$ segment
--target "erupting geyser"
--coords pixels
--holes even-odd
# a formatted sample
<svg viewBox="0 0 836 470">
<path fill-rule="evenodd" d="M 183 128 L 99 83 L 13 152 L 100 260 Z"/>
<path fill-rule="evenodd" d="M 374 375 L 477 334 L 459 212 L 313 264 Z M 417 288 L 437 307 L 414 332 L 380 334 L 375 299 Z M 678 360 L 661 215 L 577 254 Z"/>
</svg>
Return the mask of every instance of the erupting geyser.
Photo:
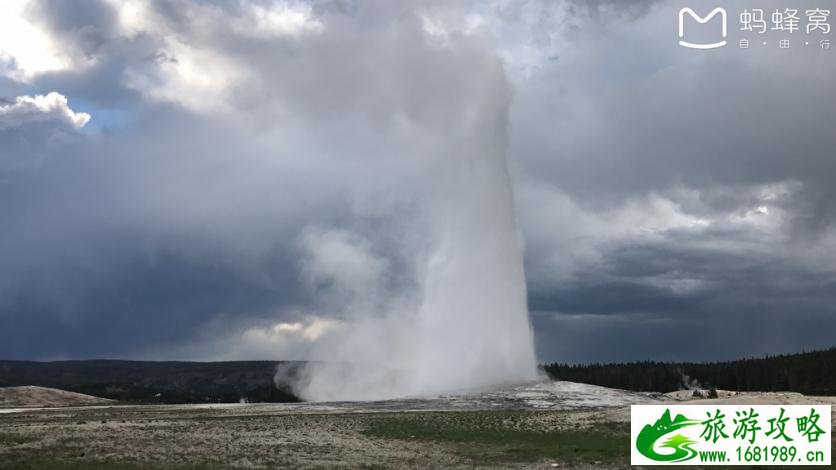
<svg viewBox="0 0 836 470">
<path fill-rule="evenodd" d="M 319 345 L 311 362 L 295 385 L 296 391 L 308 400 L 367 400 L 478 389 L 536 379 L 536 364 L 527 306 L 521 244 L 515 221 L 513 195 L 506 161 L 509 89 L 501 63 L 474 39 L 460 38 L 437 45 L 417 23 L 383 38 L 372 39 L 389 45 L 367 53 L 387 56 L 364 58 L 365 62 L 395 64 L 367 71 L 376 83 L 386 85 L 364 111 L 351 110 L 351 135 L 378 135 L 379 145 L 362 147 L 362 159 L 363 171 L 353 177 L 367 185 L 354 198 L 366 201 L 395 200 L 372 211 L 375 217 L 403 230 L 396 246 L 399 257 L 409 266 L 396 268 L 409 282 L 385 283 L 396 269 L 367 239 L 344 230 L 310 229 L 302 241 L 311 255 L 312 275 L 327 279 L 326 285 L 346 284 L 337 290 L 352 294 L 339 308 L 340 330 Z M 329 271 L 324 252 L 341 254 L 341 269 Z M 346 269 L 346 265 L 370 265 L 372 269 Z M 399 56 L 402 50 L 410 51 L 409 63 Z M 345 143 L 342 152 L 355 152 L 354 146 Z M 389 121 L 381 125 L 379 116 L 388 112 Z M 369 190 L 367 182 L 380 180 Z"/>
</svg>

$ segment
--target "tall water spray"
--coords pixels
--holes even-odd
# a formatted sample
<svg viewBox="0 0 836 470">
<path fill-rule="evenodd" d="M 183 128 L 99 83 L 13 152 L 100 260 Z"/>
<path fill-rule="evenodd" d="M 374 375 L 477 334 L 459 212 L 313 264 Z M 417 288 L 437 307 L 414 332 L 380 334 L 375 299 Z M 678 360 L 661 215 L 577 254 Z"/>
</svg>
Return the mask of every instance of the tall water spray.
<svg viewBox="0 0 836 470">
<path fill-rule="evenodd" d="M 313 359 L 323 359 L 308 365 L 295 384 L 296 391 L 308 400 L 366 400 L 470 390 L 536 379 L 536 363 L 527 306 L 521 242 L 515 220 L 513 196 L 506 157 L 510 91 L 500 61 L 474 41 L 462 40 L 462 44 L 432 44 L 420 30 L 385 38 L 388 50 L 369 52 L 389 55 L 364 60 L 392 65 L 388 68 L 373 70 L 375 81 L 387 87 L 372 99 L 374 108 L 362 116 L 375 120 L 384 108 L 391 117 L 384 125 L 375 121 L 359 130 L 362 120 L 353 116 L 352 134 L 379 133 L 374 148 L 363 148 L 362 169 L 354 178 L 363 182 L 354 199 L 397 201 L 390 206 L 376 207 L 374 216 L 402 230 L 396 247 L 402 263 L 399 274 L 409 282 L 386 282 L 397 268 L 369 240 L 347 230 L 311 228 L 302 236 L 311 276 L 347 295 L 340 306 L 340 330 L 317 346 Z M 402 64 L 401 50 L 409 50 L 411 63 Z M 354 152 L 350 144 L 343 145 L 343 153 Z"/>
</svg>

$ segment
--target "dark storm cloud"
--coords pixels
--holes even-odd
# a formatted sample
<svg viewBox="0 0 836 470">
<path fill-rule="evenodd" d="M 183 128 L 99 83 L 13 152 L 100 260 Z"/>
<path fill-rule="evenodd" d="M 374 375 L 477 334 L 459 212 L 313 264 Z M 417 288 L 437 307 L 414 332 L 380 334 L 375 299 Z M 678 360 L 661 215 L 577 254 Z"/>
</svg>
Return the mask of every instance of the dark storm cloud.
<svg viewBox="0 0 836 470">
<path fill-rule="evenodd" d="M 573 362 L 658 359 L 679 360 L 716 360 L 828 347 L 833 343 L 832 331 L 836 324 L 836 273 L 831 264 L 810 263 L 801 256 L 788 254 L 778 241 L 753 245 L 745 249 L 729 249 L 724 243 L 740 234 L 701 233 L 653 241 L 634 240 L 602 250 L 603 264 L 578 268 L 570 280 L 532 288 L 530 299 L 537 335 L 539 355 Z M 584 348 L 583 344 L 594 344 L 595 348 Z"/>
<path fill-rule="evenodd" d="M 302 300 L 299 282 L 289 275 L 296 269 L 292 261 L 279 258 L 265 260 L 266 270 L 275 277 L 271 283 L 256 282 L 210 259 L 191 260 L 181 255 L 163 252 L 151 257 L 129 253 L 132 245 L 123 241 L 119 259 L 109 259 L 107 265 L 97 267 L 107 272 L 91 273 L 77 267 L 57 265 L 51 267 L 58 271 L 28 273 L 25 286 L 16 290 L 0 308 L 7 313 L 0 318 L 0 356 L 8 358 L 29 358 L 54 359 L 66 357 L 161 357 L 156 345 L 176 344 L 191 339 L 196 327 L 223 313 L 229 332 L 269 321 L 269 312 L 291 306 Z M 87 282 L 67 281 L 71 276 L 83 276 Z M 76 292 L 59 292 L 66 289 Z"/>
<path fill-rule="evenodd" d="M 590 20 L 596 23 L 603 20 L 605 21 L 612 16 L 621 17 L 627 17 L 633 19 L 640 17 L 656 4 L 661 3 L 661 0 L 571 0 L 567 4 L 571 5 L 570 12 L 579 15 L 587 16 Z"/>
<path fill-rule="evenodd" d="M 142 104 L 142 98 L 136 89 L 127 86 L 126 74 L 143 72 L 153 77 L 161 63 L 168 59 L 161 40 L 146 33 L 124 34 L 119 31 L 117 13 L 110 4 L 97 0 L 70 2 L 47 0 L 38 0 L 28 5 L 27 12 L 35 24 L 41 25 L 53 38 L 61 43 L 65 54 L 87 64 L 83 67 L 75 67 L 42 73 L 34 77 L 29 88 L 39 92 L 60 90 L 67 95 L 104 108 L 131 108 Z"/>
<path fill-rule="evenodd" d="M 496 35 L 491 41 L 461 41 L 459 52 L 443 56 L 428 48 L 419 13 L 451 7 L 445 2 L 315 2 L 311 12 L 324 30 L 320 35 L 269 34 L 235 26 L 250 13 L 247 2 L 152 1 L 149 16 L 159 31 L 123 32 L 111 2 L 36 1 L 25 11 L 79 66 L 36 74 L 25 82 L 1 76 L 17 70 L 14 61 L 0 62 L 0 107 L 21 95 L 59 91 L 70 98 L 69 107 L 94 114 L 86 129 L 77 129 L 51 118 L 0 131 L 0 357 L 163 356 L 181 344 L 195 342 L 193 358 L 212 353 L 217 336 L 202 337 L 204 325 L 229 317 L 229 331 L 299 319 L 321 306 L 322 292 L 305 282 L 298 237 L 305 226 L 342 227 L 363 235 L 380 253 L 391 255 L 409 230 L 380 215 L 403 207 L 429 179 L 403 168 L 398 152 L 434 152 L 438 149 L 418 139 L 404 149 L 405 121 L 434 122 L 439 136 L 468 117 L 452 114 L 444 104 L 468 101 L 473 70 L 492 70 L 485 44 L 510 52 L 505 65 L 514 93 L 511 105 L 511 154 L 538 351 L 543 360 L 715 359 L 832 345 L 836 321 L 836 283 L 834 279 L 836 174 L 836 98 L 831 90 L 836 68 L 831 56 L 814 50 L 687 51 L 675 46 L 675 13 L 684 2 L 513 2 L 472 8 L 489 18 L 477 37 Z M 194 82 L 172 83 L 171 67 L 192 60 L 199 65 L 225 59 Z M 341 154 L 392 154 L 391 171 L 340 158 Z M 391 289 L 403 288 L 409 263 L 393 257 Z M 196 88 L 235 71 L 229 84 Z M 362 196 L 351 201 L 345 195 L 359 187 Z M 125 113 L 128 126 L 108 116 Z M 491 32 L 492 16 L 503 26 Z"/>
<path fill-rule="evenodd" d="M 11 103 L 10 97 L 19 96 L 25 89 L 23 85 L 15 80 L 2 75 L 0 75 L 0 105 Z M 12 72 L 16 69 L 16 65 L 13 63 L 4 64 L 0 58 L 0 74 Z"/>
<path fill-rule="evenodd" d="M 0 332 L 0 356 L 21 358 L 106 357 L 166 357 L 160 349 L 190 341 L 207 324 L 223 316 L 227 334 L 280 319 L 297 321 L 293 308 L 312 305 L 312 298 L 300 279 L 296 231 L 309 221 L 308 210 L 322 223 L 344 220 L 345 205 L 333 196 L 339 192 L 329 173 L 309 168 L 284 168 L 282 174 L 252 145 L 229 146 L 229 142 L 247 142 L 251 135 L 228 124 L 216 128 L 181 110 L 151 107 L 158 114 L 134 121 L 132 130 L 116 136 L 84 135 L 55 119 L 22 123 L 13 129 L 0 131 L 4 167 L 0 168 L 0 208 L 5 226 L 0 238 Z M 44 144 L 58 129 L 68 137 L 58 145 Z M 209 346 L 201 353 L 224 355 Z M 247 159 L 251 164 L 243 167 L 238 159 Z"/>
<path fill-rule="evenodd" d="M 758 304 L 805 299 L 816 302 L 821 310 L 833 310 L 828 306 L 836 296 L 836 270 L 822 271 L 809 269 L 785 259 L 765 253 L 731 253 L 694 246 L 693 241 L 673 238 L 663 243 L 636 243 L 615 248 L 606 252 L 606 263 L 595 271 L 577 272 L 575 280 L 560 285 L 552 292 L 532 292 L 531 307 L 535 310 L 556 311 L 568 314 L 621 314 L 638 313 L 674 319 L 698 315 L 706 320 L 726 318 L 745 304 L 750 304 L 745 310 L 756 310 Z M 721 310 L 714 310 L 716 301 L 721 301 L 728 306 Z"/>
<path fill-rule="evenodd" d="M 444 135 L 480 107 L 502 106 L 507 94 L 499 93 L 468 108 L 462 105 L 491 89 L 506 90 L 501 80 L 484 81 L 476 88 L 458 71 L 483 71 L 501 79 L 501 63 L 471 42 L 447 55 L 429 49 L 420 31 L 420 21 L 410 8 L 382 3 L 354 10 L 317 8 L 328 25 L 323 34 L 302 40 L 291 32 L 256 31 L 246 11 L 218 10 L 207 2 L 160 2 L 148 13 L 161 32 L 128 33 L 105 29 L 100 20 L 111 15 L 105 4 L 84 4 L 104 11 L 67 12 L 46 7 L 30 11 L 58 37 L 84 30 L 100 31 L 101 42 L 66 45 L 71 56 L 81 46 L 81 66 L 35 75 L 28 84 L 37 90 L 54 88 L 70 96 L 70 108 L 80 101 L 95 116 L 86 129 L 75 129 L 63 145 L 39 148 L 37 161 L 24 171 L 3 167 L 0 206 L 8 230 L 0 236 L 0 319 L 6 340 L 1 355 L 23 357 L 128 356 L 166 358 L 167 354 L 188 354 L 193 358 L 230 357 L 218 347 L 237 347 L 235 335 L 249 328 L 263 328 L 267 337 L 276 333 L 273 327 L 323 313 L 350 294 L 328 284 L 330 271 L 311 281 L 303 264 L 317 247 L 304 245 L 305 229 L 349 231 L 374 248 L 347 254 L 363 260 L 385 255 L 390 270 L 382 288 L 403 290 L 411 265 L 396 254 L 407 236 L 415 191 L 429 178 L 393 161 L 417 152 L 438 155 L 436 144 L 405 124 L 418 122 Z M 0 144 L 8 149 L 13 139 L 41 142 L 62 123 L 47 119 L 42 125 L 22 124 Z M 228 61 L 222 66 L 181 86 L 171 68 L 191 60 L 194 68 L 206 61 Z M 105 111 L 128 110 L 129 125 L 113 127 Z M 324 259 L 325 269 L 342 269 L 346 263 L 338 249 L 334 259 Z M 350 267 L 349 285 L 368 266 Z M 223 82 L 225 72 L 239 73 L 232 82 Z M 439 86 L 438 92 L 424 97 L 427 86 Z M 368 44 L 379 45 L 369 62 Z M 386 216 L 396 208 L 403 221 Z M 20 152 L 14 158 L 30 158 L 34 152 Z M 239 20 L 249 29 L 232 27 Z"/>
<path fill-rule="evenodd" d="M 675 46 L 675 17 L 683 2 L 664 2 L 627 23 L 610 22 L 608 31 L 582 25 L 570 52 L 541 68 L 519 92 L 512 111 L 514 155 L 520 178 L 521 216 L 527 237 L 527 263 L 531 303 L 540 356 L 566 360 L 715 359 L 831 346 L 836 325 L 836 286 L 832 255 L 836 214 L 834 133 L 829 130 L 836 121 L 836 99 L 829 91 L 836 67 L 827 51 L 812 47 L 781 54 L 778 48 L 738 50 L 737 11 L 749 5 L 727 3 L 731 47 L 712 53 L 696 53 Z M 664 199 L 666 210 L 652 203 Z M 765 9 L 787 5 L 758 4 Z"/>
<path fill-rule="evenodd" d="M 732 48 L 701 56 L 677 46 L 670 36 L 679 2 L 670 2 L 633 22 L 614 26 L 608 35 L 595 29 L 571 45 L 580 49 L 567 59 L 546 65 L 526 88 L 520 90 L 515 155 L 536 170 L 531 173 L 583 199 L 584 203 L 606 203 L 679 185 L 706 190 L 702 200 L 710 205 L 712 192 L 735 186 L 801 180 L 805 197 L 794 200 L 798 204 L 807 204 L 809 224 L 832 218 L 830 176 L 836 169 L 832 156 L 836 138 L 829 130 L 836 119 L 836 97 L 828 92 L 836 67 L 823 51 L 809 49 L 781 55 L 774 49 L 747 52 Z M 736 12 L 734 4 L 728 4 L 729 11 Z"/>
<path fill-rule="evenodd" d="M 555 290 L 552 297 L 539 298 L 533 293 L 532 308 L 541 312 L 533 314 L 539 355 L 574 362 L 625 360 L 722 360 L 745 356 L 783 353 L 831 346 L 836 303 L 836 270 L 816 270 L 765 253 L 758 256 L 728 253 L 691 247 L 686 243 L 672 242 L 668 245 L 637 245 L 622 247 L 607 253 L 608 267 L 597 272 L 579 274 L 576 280 Z"/>
<path fill-rule="evenodd" d="M 71 2 L 56 0 L 37 0 L 28 6 L 28 13 L 37 21 L 43 22 L 52 35 L 88 58 L 94 56 L 100 48 L 114 36 L 114 28 L 116 24 L 117 15 L 110 5 L 100 0 L 80 0 Z"/>
</svg>

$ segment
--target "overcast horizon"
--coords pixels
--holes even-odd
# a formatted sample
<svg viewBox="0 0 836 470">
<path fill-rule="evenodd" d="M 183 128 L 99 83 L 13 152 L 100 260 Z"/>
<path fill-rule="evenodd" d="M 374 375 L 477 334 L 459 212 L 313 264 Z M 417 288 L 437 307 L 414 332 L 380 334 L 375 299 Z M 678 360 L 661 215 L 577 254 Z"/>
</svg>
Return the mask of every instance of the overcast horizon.
<svg viewBox="0 0 836 470">
<path fill-rule="evenodd" d="M 796 31 L 790 50 L 759 44 L 761 37 L 740 31 L 737 15 L 743 8 L 827 7 L 826 2 L 711 2 L 729 9 L 729 45 L 715 50 L 692 50 L 677 45 L 677 11 L 686 6 L 708 9 L 708 1 L 531 0 L 389 2 L 373 0 L 248 1 L 176 0 L 11 0 L 0 5 L 0 359 L 303 360 L 342 328 L 346 303 L 355 308 L 397 308 L 420 270 L 402 248 L 413 241 L 416 195 L 438 191 L 439 176 L 409 163 L 407 156 L 437 151 L 434 139 L 446 139 L 445 149 L 468 144 L 450 127 L 479 113 L 495 113 L 484 133 L 507 153 L 537 357 L 540 362 L 704 361 L 798 352 L 836 346 L 836 93 L 836 50 L 823 47 L 831 33 Z M 472 236 L 484 236 L 492 227 L 477 227 Z"/>
</svg>

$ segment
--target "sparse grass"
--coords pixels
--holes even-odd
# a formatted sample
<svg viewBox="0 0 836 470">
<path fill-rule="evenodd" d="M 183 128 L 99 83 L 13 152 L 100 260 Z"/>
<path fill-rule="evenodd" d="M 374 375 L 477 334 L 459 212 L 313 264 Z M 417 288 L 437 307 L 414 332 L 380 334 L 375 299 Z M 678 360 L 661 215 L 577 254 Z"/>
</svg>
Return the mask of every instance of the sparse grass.
<svg viewBox="0 0 836 470">
<path fill-rule="evenodd" d="M 148 462 L 132 461 L 128 459 L 107 459 L 101 460 L 92 458 L 82 451 L 83 443 L 74 439 L 62 438 L 49 445 L 41 446 L 30 446 L 24 445 L 40 439 L 28 436 L 18 436 L 8 439 L 9 434 L 1 434 L 0 439 L 0 470 L 39 470 L 43 469 L 58 470 L 103 470 L 107 469 L 120 470 L 138 470 L 150 468 Z M 208 469 L 213 467 L 199 465 L 183 465 L 167 464 L 163 462 L 155 462 L 152 467 L 164 470 L 189 470 Z"/>
<path fill-rule="evenodd" d="M 572 430 L 527 430 L 526 422 L 531 412 L 506 412 L 421 413 L 417 414 L 394 414 L 370 420 L 368 427 L 363 433 L 369 437 L 414 441 L 431 441 L 450 444 L 456 453 L 477 464 L 487 465 L 548 460 L 575 463 L 623 463 L 627 462 L 629 431 L 623 423 L 608 423 Z"/>
<path fill-rule="evenodd" d="M 138 470 L 149 468 L 147 464 L 112 461 L 95 461 L 62 457 L 57 455 L 43 455 L 43 452 L 16 452 L 0 454 L 0 470 L 39 470 L 43 469 L 58 470 Z M 180 467 L 171 467 L 159 466 L 155 464 L 154 468 L 172 469 Z"/>
<path fill-rule="evenodd" d="M 38 438 L 33 436 L 24 435 L 13 433 L 0 433 L 0 449 L 2 449 L 38 440 Z"/>
<path fill-rule="evenodd" d="M 145 468 L 176 470 L 227 468 L 460 468 L 476 466 L 502 468 L 558 462 L 583 468 L 626 467 L 628 431 L 625 423 L 600 423 L 595 414 L 554 411 L 515 411 L 324 413 L 243 413 L 235 409 L 187 410 L 159 406 L 155 407 L 74 410 L 67 412 L 40 412 L 0 417 L 0 469 L 106 469 L 129 470 Z"/>
</svg>

